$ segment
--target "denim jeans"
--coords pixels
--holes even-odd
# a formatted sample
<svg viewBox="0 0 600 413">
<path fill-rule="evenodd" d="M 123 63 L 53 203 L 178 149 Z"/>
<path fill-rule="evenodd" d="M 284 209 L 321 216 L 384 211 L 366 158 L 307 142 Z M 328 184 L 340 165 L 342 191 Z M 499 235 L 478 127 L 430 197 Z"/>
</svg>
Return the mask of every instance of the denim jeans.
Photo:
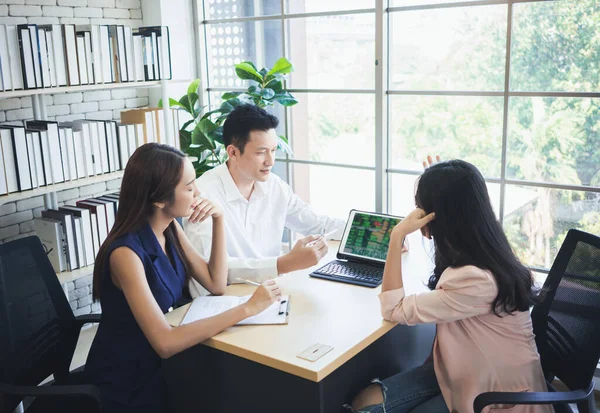
<svg viewBox="0 0 600 413">
<path fill-rule="evenodd" d="M 381 385 L 384 398 L 384 403 L 365 407 L 357 412 L 346 406 L 351 412 L 362 413 L 448 413 L 448 409 L 442 396 L 435 374 L 432 362 L 427 362 L 421 366 L 395 375 L 382 381 L 375 379 L 372 383 L 377 383 Z"/>
</svg>

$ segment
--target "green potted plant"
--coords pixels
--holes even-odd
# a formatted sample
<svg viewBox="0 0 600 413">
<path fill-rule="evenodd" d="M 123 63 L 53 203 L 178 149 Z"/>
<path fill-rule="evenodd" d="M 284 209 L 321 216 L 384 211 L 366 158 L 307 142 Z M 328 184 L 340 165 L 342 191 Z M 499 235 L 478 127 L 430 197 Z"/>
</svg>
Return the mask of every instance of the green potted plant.
<svg viewBox="0 0 600 413">
<path fill-rule="evenodd" d="M 223 143 L 223 124 L 232 110 L 237 106 L 244 103 L 252 103 L 262 108 L 273 106 L 277 103 L 286 107 L 295 105 L 299 102 L 285 89 L 284 83 L 285 75 L 293 71 L 293 66 L 286 58 L 280 58 L 271 69 L 265 68 L 258 70 L 252 62 L 245 61 L 235 65 L 236 76 L 243 80 L 250 80 L 251 84 L 245 92 L 227 92 L 222 95 L 223 101 L 219 107 L 211 111 L 205 112 L 206 106 L 200 106 L 198 91 L 200 84 L 200 79 L 194 80 L 189 86 L 186 94 L 178 100 L 169 98 L 169 106 L 181 108 L 191 115 L 191 119 L 182 125 L 179 134 L 181 150 L 196 160 L 193 161 L 197 177 L 227 160 L 227 153 Z M 285 152 L 291 154 L 291 149 L 285 136 L 279 136 L 279 148 Z M 162 99 L 158 106 L 162 107 Z"/>
</svg>

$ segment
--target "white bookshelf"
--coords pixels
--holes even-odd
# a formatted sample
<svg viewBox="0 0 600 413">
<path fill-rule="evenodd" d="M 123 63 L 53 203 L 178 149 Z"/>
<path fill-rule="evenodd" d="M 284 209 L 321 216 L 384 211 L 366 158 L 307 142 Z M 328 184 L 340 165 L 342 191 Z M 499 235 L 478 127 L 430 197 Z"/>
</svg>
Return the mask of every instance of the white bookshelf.
<svg viewBox="0 0 600 413">
<path fill-rule="evenodd" d="M 149 88 L 161 86 L 161 81 L 146 81 L 142 82 L 134 82 L 112 83 L 97 84 L 74 86 L 64 86 L 33 89 L 26 89 L 0 92 L 0 99 L 9 98 L 15 98 L 31 96 L 53 94 L 75 92 L 81 92 L 101 90 L 108 90 L 132 88 Z M 168 81 L 171 82 L 178 82 L 176 81 Z"/>
<path fill-rule="evenodd" d="M 83 277 L 93 274 L 94 268 L 94 265 L 84 267 L 71 271 L 67 271 L 56 273 L 60 283 L 67 293 L 67 288 L 66 286 L 68 282 L 72 282 Z"/>
<path fill-rule="evenodd" d="M 124 175 L 122 170 L 116 172 L 108 173 L 80 179 L 68 181 L 62 183 L 44 186 L 33 189 L 20 192 L 16 192 L 0 196 L 0 205 L 7 203 L 13 202 L 38 196 L 45 195 L 76 187 L 88 185 L 120 178 Z"/>
</svg>

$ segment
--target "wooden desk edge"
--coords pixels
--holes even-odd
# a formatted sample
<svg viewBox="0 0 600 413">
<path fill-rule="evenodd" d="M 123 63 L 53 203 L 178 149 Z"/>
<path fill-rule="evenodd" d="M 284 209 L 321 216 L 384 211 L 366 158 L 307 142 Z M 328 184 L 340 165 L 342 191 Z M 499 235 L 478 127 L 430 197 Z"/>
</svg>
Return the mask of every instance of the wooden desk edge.
<svg viewBox="0 0 600 413">
<path fill-rule="evenodd" d="M 269 367 L 315 382 L 320 382 L 334 371 L 385 334 L 393 328 L 395 324 L 390 322 L 384 321 L 384 325 L 372 334 L 367 337 L 360 343 L 354 346 L 319 370 L 314 370 L 296 365 L 292 363 L 272 358 L 265 355 L 241 348 L 238 346 L 218 341 L 213 338 L 208 339 L 201 344 Z M 178 327 L 189 307 L 189 304 L 173 311 L 169 316 L 167 320 L 172 327 Z"/>
</svg>

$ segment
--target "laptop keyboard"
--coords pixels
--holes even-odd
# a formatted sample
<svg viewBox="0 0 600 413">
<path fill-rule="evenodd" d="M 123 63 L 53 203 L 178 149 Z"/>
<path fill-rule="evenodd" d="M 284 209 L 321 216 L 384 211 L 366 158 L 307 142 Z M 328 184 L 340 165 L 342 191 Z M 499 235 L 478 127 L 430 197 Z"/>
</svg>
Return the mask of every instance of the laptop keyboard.
<svg viewBox="0 0 600 413">
<path fill-rule="evenodd" d="M 381 283 L 383 274 L 383 267 L 372 267 L 348 262 L 338 261 L 333 261 L 313 272 L 311 276 L 319 278 L 323 278 L 343 282 L 372 287 L 376 287 Z"/>
</svg>

